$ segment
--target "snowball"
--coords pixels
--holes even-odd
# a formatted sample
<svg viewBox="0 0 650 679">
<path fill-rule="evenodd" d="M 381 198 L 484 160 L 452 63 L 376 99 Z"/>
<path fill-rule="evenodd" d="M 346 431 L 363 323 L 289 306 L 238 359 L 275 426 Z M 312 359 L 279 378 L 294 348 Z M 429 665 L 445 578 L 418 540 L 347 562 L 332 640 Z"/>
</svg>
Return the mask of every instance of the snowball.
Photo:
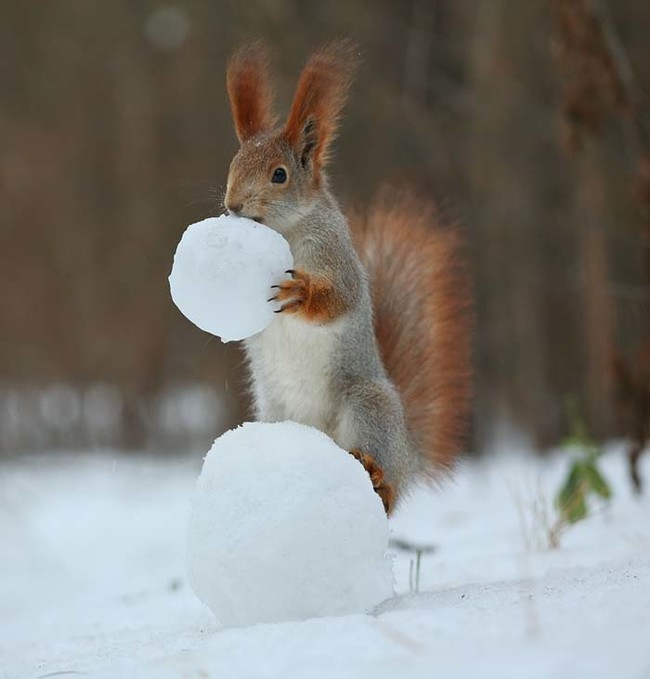
<svg viewBox="0 0 650 679">
<path fill-rule="evenodd" d="M 288 243 L 280 234 L 265 226 L 248 219 L 231 216 L 207 219 L 189 226 L 183 235 L 175 253 L 172 270 L 169 279 L 172 298 L 183 314 L 201 329 L 218 336 L 225 342 L 247 338 L 264 329 L 272 320 L 274 310 L 279 307 L 266 301 L 272 296 L 271 286 L 277 284 L 287 277 L 285 273 L 294 264 Z"/>
<path fill-rule="evenodd" d="M 247 423 L 218 437 L 207 455 L 198 481 L 189 521 L 187 566 L 190 584 L 198 597 L 208 606 L 223 625 L 236 626 L 366 612 L 393 594 L 392 563 L 385 554 L 388 541 L 388 525 L 383 506 L 361 464 L 321 431 L 293 422 Z"/>
</svg>

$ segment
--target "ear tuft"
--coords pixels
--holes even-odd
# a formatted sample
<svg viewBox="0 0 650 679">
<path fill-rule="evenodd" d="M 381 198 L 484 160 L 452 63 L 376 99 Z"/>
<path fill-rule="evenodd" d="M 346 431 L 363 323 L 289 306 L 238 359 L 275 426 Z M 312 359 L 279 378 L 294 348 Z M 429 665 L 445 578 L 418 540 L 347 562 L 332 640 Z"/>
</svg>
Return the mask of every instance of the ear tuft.
<svg viewBox="0 0 650 679">
<path fill-rule="evenodd" d="M 272 105 L 273 101 L 270 84 L 269 67 L 269 62 L 266 49 L 260 42 L 252 42 L 245 45 L 237 51 L 229 61 L 227 72 L 227 86 L 235 128 L 238 138 L 242 142 L 262 131 L 271 128 L 274 123 L 272 112 Z"/>
<path fill-rule="evenodd" d="M 312 55 L 301 72 L 291 109 L 285 128 L 285 136 L 296 152 L 304 165 L 311 161 L 316 180 L 320 179 L 320 172 L 328 159 L 328 150 L 338 130 L 338 123 L 358 61 L 357 51 L 354 43 L 348 40 L 338 40 L 325 46 Z"/>
</svg>

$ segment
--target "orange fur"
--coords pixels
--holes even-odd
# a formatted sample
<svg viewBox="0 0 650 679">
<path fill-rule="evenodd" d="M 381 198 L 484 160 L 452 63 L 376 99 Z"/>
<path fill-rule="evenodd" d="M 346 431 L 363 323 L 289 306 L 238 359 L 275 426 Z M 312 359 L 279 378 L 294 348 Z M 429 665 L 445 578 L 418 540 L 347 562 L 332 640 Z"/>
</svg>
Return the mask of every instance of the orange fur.
<svg viewBox="0 0 650 679">
<path fill-rule="evenodd" d="M 238 138 L 242 142 L 264 130 L 272 128 L 274 121 L 272 113 L 273 100 L 270 83 L 268 60 L 265 49 L 260 43 L 251 43 L 241 48 L 230 60 L 227 71 L 227 87 L 230 100 L 233 118 Z"/>
<path fill-rule="evenodd" d="M 364 467 L 369 475 L 375 491 L 381 499 L 385 509 L 386 513 L 390 515 L 395 505 L 396 495 L 393 486 L 385 481 L 385 476 L 383 471 L 372 456 L 357 449 L 349 451 Z"/>
<path fill-rule="evenodd" d="M 458 232 L 454 229 L 440 227 L 433 206 L 409 194 L 395 195 L 394 191 L 383 191 L 365 217 L 352 216 L 351 223 L 359 253 L 369 273 L 372 290 L 376 333 L 384 365 L 402 396 L 409 426 L 432 475 L 441 468 L 448 468 L 462 448 L 470 400 L 470 297 L 468 283 L 460 265 Z"/>
<path fill-rule="evenodd" d="M 308 320 L 315 322 L 328 322 L 341 315 L 345 309 L 340 297 L 335 291 L 330 281 L 321 276 L 317 277 L 301 271 L 294 271 L 291 279 L 277 286 L 279 292 L 271 299 L 285 303 L 279 311 L 300 314 Z"/>
<path fill-rule="evenodd" d="M 301 72 L 293 102 L 285 128 L 285 136 L 290 143 L 301 155 L 307 147 L 312 156 L 314 182 L 318 185 L 321 179 L 321 170 L 327 162 L 329 149 L 338 129 L 338 121 L 350 87 L 357 62 L 352 43 L 342 40 L 329 44 L 312 55 Z"/>
</svg>

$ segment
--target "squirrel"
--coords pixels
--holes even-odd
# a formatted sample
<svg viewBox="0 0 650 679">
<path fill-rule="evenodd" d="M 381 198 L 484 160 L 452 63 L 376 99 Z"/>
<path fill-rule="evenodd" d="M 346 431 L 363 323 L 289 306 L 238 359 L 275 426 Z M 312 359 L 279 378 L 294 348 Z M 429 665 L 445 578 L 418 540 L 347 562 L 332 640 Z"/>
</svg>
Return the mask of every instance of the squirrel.
<svg viewBox="0 0 650 679">
<path fill-rule="evenodd" d="M 266 49 L 259 43 L 248 44 L 234 54 L 227 66 L 227 88 L 240 147 L 230 165 L 224 202 L 225 212 L 253 219 L 279 232 L 289 243 L 296 268 L 287 272 L 291 277 L 273 288 L 269 301 L 279 305 L 277 318 L 264 330 L 245 341 L 256 419 L 269 422 L 292 420 L 320 429 L 362 463 L 389 516 L 417 476 L 436 478 L 449 467 L 462 446 L 470 392 L 469 347 L 470 327 L 468 287 L 461 264 L 459 235 L 454 228 L 440 228 L 434 207 L 406 192 L 383 191 L 366 213 L 346 217 L 329 189 L 326 167 L 357 61 L 352 43 L 338 40 L 316 51 L 302 69 L 286 124 L 278 127 L 272 112 L 272 95 Z"/>
</svg>

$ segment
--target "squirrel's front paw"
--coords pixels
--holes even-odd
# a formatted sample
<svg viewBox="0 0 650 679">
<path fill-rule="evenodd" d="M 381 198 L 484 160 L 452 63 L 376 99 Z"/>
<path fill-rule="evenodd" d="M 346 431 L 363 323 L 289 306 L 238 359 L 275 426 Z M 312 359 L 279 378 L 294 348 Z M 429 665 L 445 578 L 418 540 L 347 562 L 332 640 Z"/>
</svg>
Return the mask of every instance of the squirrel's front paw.
<svg viewBox="0 0 650 679">
<path fill-rule="evenodd" d="M 384 472 L 373 457 L 355 448 L 349 452 L 354 457 L 364 466 L 369 475 L 375 491 L 379 496 L 383 503 L 386 513 L 390 514 L 393 508 L 395 500 L 395 492 L 393 486 L 385 480 Z"/>
<path fill-rule="evenodd" d="M 311 280 L 309 274 L 301 271 L 291 269 L 285 272 L 291 274 L 292 278 L 278 285 L 270 286 L 274 289 L 277 289 L 277 293 L 267 301 L 277 301 L 281 303 L 281 307 L 274 312 L 277 313 L 283 313 L 281 312 L 296 313 L 309 302 L 310 294 Z"/>
</svg>

